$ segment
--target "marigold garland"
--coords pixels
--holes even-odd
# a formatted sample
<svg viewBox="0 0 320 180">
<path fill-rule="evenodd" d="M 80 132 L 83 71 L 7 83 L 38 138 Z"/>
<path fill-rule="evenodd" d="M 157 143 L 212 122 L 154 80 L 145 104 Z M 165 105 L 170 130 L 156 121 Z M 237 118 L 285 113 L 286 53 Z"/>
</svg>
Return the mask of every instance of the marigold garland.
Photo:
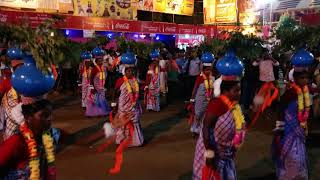
<svg viewBox="0 0 320 180">
<path fill-rule="evenodd" d="M 159 67 L 157 65 L 155 69 L 155 74 L 158 75 L 159 71 Z"/>
<path fill-rule="evenodd" d="M 88 78 L 86 67 L 84 64 L 83 69 L 83 76 L 86 78 Z"/>
<path fill-rule="evenodd" d="M 304 86 L 302 89 L 297 85 L 294 82 L 291 86 L 296 92 L 298 96 L 298 119 L 302 127 L 306 128 L 307 124 L 307 120 L 309 116 L 310 108 L 311 105 L 309 91 L 308 86 Z"/>
<path fill-rule="evenodd" d="M 55 162 L 54 149 L 53 140 L 49 131 L 46 131 L 44 134 L 43 132 L 42 139 L 44 146 L 48 162 L 49 165 L 53 164 Z"/>
<path fill-rule="evenodd" d="M 157 65 L 154 69 L 154 74 L 155 72 L 153 79 L 152 78 L 152 83 L 155 84 L 156 82 L 157 80 L 158 82 L 159 74 L 159 68 Z"/>
<path fill-rule="evenodd" d="M 106 78 L 106 74 L 105 73 L 104 68 L 102 68 L 98 65 L 96 65 L 97 68 L 100 74 L 99 78 L 100 80 L 100 81 L 104 82 Z"/>
<path fill-rule="evenodd" d="M 235 102 L 231 102 L 229 98 L 224 95 L 220 95 L 220 99 L 222 100 L 224 104 L 226 104 L 230 112 L 230 109 L 233 115 L 233 121 L 234 119 L 236 133 L 234 135 L 233 139 L 233 143 L 234 147 L 239 148 L 243 142 L 243 141 L 245 134 L 245 119 L 243 114 L 241 110 L 241 108 L 239 104 Z"/>
<path fill-rule="evenodd" d="M 83 76 L 87 79 L 89 79 L 89 75 L 87 75 L 91 73 L 90 67 L 88 70 L 84 64 L 83 71 Z"/>
<path fill-rule="evenodd" d="M 139 86 L 138 82 L 134 76 L 132 79 L 134 82 L 134 88 L 132 88 L 131 84 L 130 84 L 128 79 L 125 75 L 123 78 L 123 79 L 126 86 L 128 92 L 130 96 L 130 99 L 133 107 L 134 106 L 136 105 L 136 102 L 139 96 Z"/>
<path fill-rule="evenodd" d="M 28 127 L 25 121 L 20 127 L 20 131 L 22 132 L 23 137 L 24 137 L 28 147 L 29 155 L 29 159 L 30 177 L 29 175 L 30 180 L 39 180 L 40 178 L 40 171 L 39 167 L 40 165 L 39 156 L 37 150 L 37 145 L 32 132 Z"/>
<path fill-rule="evenodd" d="M 238 131 L 243 130 L 245 123 L 245 119 L 240 106 L 238 103 L 234 103 L 230 101 L 228 97 L 224 95 L 220 95 L 220 99 L 224 102 L 223 103 L 227 105 L 229 110 L 231 110 L 233 115 L 233 119 L 235 123 L 236 129 Z"/>
<path fill-rule="evenodd" d="M 205 76 L 207 75 L 201 74 L 202 78 L 203 76 L 206 92 L 206 97 L 208 101 L 210 101 L 213 91 L 213 81 L 210 77 L 208 81 L 208 78 Z"/>
<path fill-rule="evenodd" d="M 29 153 L 29 162 L 30 174 L 29 179 L 32 180 L 39 180 L 40 178 L 40 162 L 39 155 L 37 149 L 37 144 L 34 137 L 33 133 L 28 127 L 27 123 L 25 122 L 20 126 L 20 130 L 27 144 Z M 54 164 L 55 158 L 54 151 L 53 140 L 49 131 L 47 131 L 42 135 L 42 139 L 47 157 L 48 165 L 49 165 L 48 170 L 50 169 L 50 171 L 51 175 L 55 173 L 54 169 Z"/>
</svg>

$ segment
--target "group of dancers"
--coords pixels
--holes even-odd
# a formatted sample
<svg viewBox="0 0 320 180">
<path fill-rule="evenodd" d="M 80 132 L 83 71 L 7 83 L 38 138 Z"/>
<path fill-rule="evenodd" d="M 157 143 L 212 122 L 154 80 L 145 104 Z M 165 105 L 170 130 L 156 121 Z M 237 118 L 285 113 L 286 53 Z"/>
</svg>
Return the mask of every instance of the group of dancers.
<svg viewBox="0 0 320 180">
<path fill-rule="evenodd" d="M 18 48 L 9 48 L 6 55 L 10 58 L 11 69 L 7 73 L 13 76 L 4 76 L 10 81 L 1 81 L 0 86 L 4 85 L 7 87 L 3 94 L 0 109 L 0 129 L 3 133 L 3 141 L 0 145 L 0 179 L 8 180 L 25 179 L 30 179 L 34 180 L 45 179 L 56 180 L 55 156 L 56 146 L 59 140 L 59 131 L 51 127 L 53 105 L 46 99 L 46 95 L 52 88 L 56 78 L 54 66 L 50 68 L 48 74 L 43 74 L 36 66 L 36 62 L 28 52 L 23 52 Z"/>
<path fill-rule="evenodd" d="M 85 108 L 85 115 L 88 117 L 99 117 L 109 115 L 110 123 L 105 123 L 104 128 L 106 135 L 111 141 L 101 146 L 98 151 L 101 151 L 105 148 L 112 142 L 119 144 L 117 151 L 116 162 L 114 167 L 110 169 L 110 173 L 118 173 L 121 167 L 123 150 L 128 147 L 135 147 L 143 145 L 144 139 L 141 127 L 140 120 L 143 108 L 139 100 L 141 90 L 144 90 L 144 104 L 147 110 L 156 112 L 160 112 L 160 98 L 161 92 L 166 92 L 167 90 L 166 84 L 160 81 L 165 78 L 165 66 L 159 59 L 161 53 L 157 50 L 152 51 L 150 55 L 152 62 L 149 66 L 146 79 L 145 86 L 140 88 L 138 80 L 135 74 L 136 70 L 136 58 L 134 54 L 130 52 L 123 53 L 119 58 L 120 60 L 116 66 L 121 66 L 122 76 L 116 80 L 113 90 L 110 104 L 107 102 L 105 86 L 107 68 L 103 63 L 103 59 L 104 51 L 97 46 L 91 53 L 85 52 L 81 55 L 83 62 L 81 65 L 80 72 L 82 76 L 82 81 L 81 85 L 82 91 L 82 107 Z M 94 64 L 93 68 L 91 64 Z"/>
<path fill-rule="evenodd" d="M 239 102 L 241 91 L 241 78 L 243 74 L 243 65 L 233 52 L 229 51 L 225 56 L 216 63 L 216 67 L 221 76 L 217 80 L 212 74 L 213 70 L 214 58 L 212 54 L 204 53 L 202 57 L 202 72 L 197 78 L 190 101 L 193 105 L 193 118 L 190 123 L 192 133 L 196 134 L 196 143 L 193 167 L 193 179 L 237 179 L 235 161 L 236 152 L 241 147 L 248 129 L 248 121 L 243 114 Z M 309 68 L 314 62 L 313 56 L 305 50 L 302 58 L 300 52 L 293 55 L 291 64 L 294 68 L 293 79 L 283 95 L 279 98 L 267 99 L 266 94 L 262 99 L 259 107 L 264 109 L 272 104 L 277 104 L 281 118 L 276 121 L 275 136 L 272 144 L 273 154 L 278 179 L 308 179 L 305 143 L 305 137 L 307 130 L 307 122 L 311 106 L 308 88 Z M 123 77 L 119 78 L 115 84 L 115 91 L 112 97 L 110 122 L 104 125 L 106 137 L 110 140 L 101 146 L 100 151 L 114 141 L 119 145 L 116 152 L 116 163 L 109 173 L 119 173 L 122 161 L 122 153 L 125 148 L 132 146 L 141 146 L 144 141 L 140 123 L 142 109 L 139 101 L 140 89 L 138 81 L 134 74 L 136 60 L 133 54 L 126 53 L 121 56 L 120 63 L 125 66 Z M 147 74 L 144 100 L 147 110 L 160 111 L 160 74 L 161 70 L 157 53 L 152 53 L 151 57 L 152 61 Z M 274 92 L 277 88 L 269 83 L 261 87 L 266 92 Z M 95 74 L 97 80 L 104 75 Z"/>
<path fill-rule="evenodd" d="M 237 179 L 235 164 L 236 153 L 243 143 L 248 127 L 248 121 L 243 114 L 239 102 L 241 91 L 241 78 L 243 74 L 243 66 L 233 51 L 228 51 L 225 56 L 216 63 L 216 68 L 221 76 L 217 79 L 212 75 L 214 60 L 214 55 L 205 52 L 202 57 L 202 72 L 197 78 L 190 101 L 193 105 L 193 118 L 190 122 L 191 132 L 195 134 L 197 139 L 193 167 L 193 179 Z M 293 79 L 281 98 L 273 98 L 274 103 L 262 96 L 260 107 L 264 109 L 273 103 L 278 107 L 281 118 L 276 121 L 274 141 L 272 146 L 273 152 L 273 158 L 276 166 L 278 179 L 308 179 L 305 143 L 305 137 L 307 130 L 307 122 L 311 106 L 308 88 L 309 67 L 314 63 L 313 55 L 306 51 L 302 59 L 299 52 L 292 57 L 292 64 L 294 68 Z M 160 111 L 160 67 L 157 52 L 152 52 L 151 56 L 152 62 L 147 73 L 146 84 L 145 88 L 140 88 L 137 79 L 134 74 L 136 60 L 133 54 L 127 53 L 123 54 L 120 61 L 124 67 L 123 76 L 116 81 L 110 109 L 110 122 L 104 125 L 106 137 L 110 140 L 101 146 L 100 151 L 114 141 L 119 145 L 116 152 L 116 163 L 109 173 L 118 173 L 121 167 L 123 150 L 128 147 L 142 145 L 144 140 L 140 123 L 142 108 L 139 102 L 140 89 L 145 91 L 144 102 L 148 110 Z M 99 93 L 98 82 L 104 87 L 101 80 L 106 77 L 102 69 L 99 57 L 95 57 L 97 66 L 92 70 L 93 81 L 86 81 L 87 73 L 83 73 L 83 82 L 93 83 L 93 88 L 88 86 L 91 91 L 82 89 L 89 94 Z M 88 113 L 94 105 L 99 108 L 108 106 L 99 106 L 99 101 L 91 103 L 100 98 L 107 104 L 104 96 L 93 95 L 98 98 L 82 98 L 91 105 L 86 107 Z M 268 92 L 274 91 L 276 87 L 267 83 L 266 87 Z M 109 113 L 106 107 L 103 115 Z M 84 64 L 89 60 L 85 59 Z"/>
<path fill-rule="evenodd" d="M 241 90 L 241 77 L 243 73 L 243 65 L 233 51 L 228 51 L 224 57 L 217 61 L 216 67 L 221 76 L 216 80 L 212 75 L 212 71 L 214 59 L 213 55 L 205 52 L 202 59 L 202 72 L 197 79 L 190 102 L 194 104 L 194 117 L 191 122 L 191 132 L 198 134 L 193 166 L 193 180 L 230 180 L 237 179 L 235 160 L 236 153 L 243 143 L 248 129 L 248 121 L 243 114 L 239 102 Z M 0 177 L 7 179 L 56 179 L 55 158 L 54 148 L 56 142 L 51 124 L 52 104 L 43 98 L 50 89 L 35 88 L 35 92 L 30 94 L 30 81 L 37 83 L 31 85 L 47 86 L 44 78 L 39 81 L 34 81 L 35 76 L 29 73 L 37 71 L 35 64 L 28 64 L 24 59 L 12 60 L 13 75 L 31 80 L 18 84 L 14 84 L 3 96 L 1 107 L 2 114 L 6 122 L 4 142 L 0 146 Z M 144 87 L 139 87 L 139 82 L 135 75 L 136 56 L 129 51 L 121 55 L 120 62 L 123 66 L 123 76 L 116 81 L 110 105 L 107 101 L 104 84 L 107 76 L 102 57 L 104 52 L 99 48 L 94 48 L 92 55 L 87 52 L 82 55 L 83 60 L 82 73 L 82 104 L 86 111 L 86 116 L 104 116 L 109 115 L 109 122 L 104 123 L 104 129 L 107 141 L 99 147 L 98 151 L 101 152 L 112 143 L 118 144 L 114 167 L 108 171 L 112 174 L 119 173 L 123 159 L 123 151 L 128 147 L 134 147 L 143 145 L 144 139 L 140 123 L 142 108 L 139 99 L 141 89 L 145 91 L 145 102 L 147 110 L 160 111 L 160 76 L 159 51 L 154 51 L 150 54 L 152 61 L 147 74 L 147 79 Z M 283 95 L 275 100 L 279 110 L 280 117 L 277 121 L 272 144 L 272 153 L 275 164 L 277 178 L 281 180 L 308 179 L 308 169 L 305 143 L 308 130 L 308 122 L 311 105 L 308 85 L 310 72 L 309 67 L 315 62 L 312 54 L 304 50 L 300 50 L 292 56 L 291 63 L 294 67 L 293 78 Z M 260 105 L 268 100 L 264 99 Z"/>
<path fill-rule="evenodd" d="M 80 65 L 80 69 L 81 83 L 78 85 L 81 86 L 82 93 L 82 106 L 85 110 L 85 117 L 98 117 L 107 116 L 113 109 L 108 102 L 106 98 L 106 90 L 105 86 L 107 75 L 108 69 L 108 65 L 105 65 L 104 60 L 105 53 L 101 48 L 97 47 L 91 52 L 84 52 L 81 56 L 83 61 Z M 160 112 L 160 95 L 167 93 L 168 89 L 167 84 L 166 63 L 159 59 L 160 55 L 160 51 L 154 50 L 150 55 L 152 62 L 149 67 L 144 88 L 133 86 L 132 88 L 137 91 L 137 95 L 139 95 L 139 91 L 140 89 L 144 90 L 145 94 L 144 100 L 145 104 L 147 110 L 151 111 Z M 133 67 L 132 73 L 136 72 L 135 65 L 136 67 L 136 61 L 132 64 L 126 64 L 122 59 L 128 58 L 124 52 L 118 59 L 117 64 L 113 65 L 109 68 L 113 68 L 121 66 L 121 76 L 125 76 L 127 70 Z M 112 92 L 114 92 L 114 88 L 117 89 L 117 84 L 122 77 L 113 83 L 116 86 L 112 87 Z M 112 100 L 116 101 L 123 96 L 118 97 Z M 133 54 L 131 58 L 135 58 Z M 135 77 L 138 82 L 140 80 Z"/>
<path fill-rule="evenodd" d="M 193 120 L 191 124 L 191 131 L 198 135 L 195 149 L 195 153 L 193 167 L 193 180 L 232 180 L 237 179 L 235 160 L 237 150 L 241 147 L 248 129 L 250 120 L 246 119 L 241 110 L 239 102 L 241 88 L 240 79 L 243 73 L 243 67 L 233 52 L 228 52 L 225 56 L 217 62 L 216 67 L 222 76 L 216 82 L 212 74 L 212 63 L 208 63 L 207 58 L 202 58 L 203 64 L 203 72 L 197 79 L 191 100 L 194 105 L 194 113 Z M 273 98 L 271 103 L 266 97 L 268 95 L 262 95 L 259 103 L 254 104 L 260 108 L 267 108 L 262 104 L 272 105 L 276 105 L 281 119 L 277 119 L 274 131 L 274 139 L 272 143 L 272 155 L 276 169 L 276 175 L 278 180 L 308 179 L 308 172 L 307 157 L 305 143 L 308 130 L 308 122 L 311 104 L 308 87 L 310 84 L 310 74 L 312 73 L 309 68 L 314 64 L 314 58 L 312 54 L 304 50 L 301 50 L 292 56 L 291 63 L 294 69 L 293 78 L 284 93 L 280 98 Z M 219 88 L 219 93 L 214 93 L 214 88 Z M 267 84 L 263 87 L 276 87 Z"/>
</svg>

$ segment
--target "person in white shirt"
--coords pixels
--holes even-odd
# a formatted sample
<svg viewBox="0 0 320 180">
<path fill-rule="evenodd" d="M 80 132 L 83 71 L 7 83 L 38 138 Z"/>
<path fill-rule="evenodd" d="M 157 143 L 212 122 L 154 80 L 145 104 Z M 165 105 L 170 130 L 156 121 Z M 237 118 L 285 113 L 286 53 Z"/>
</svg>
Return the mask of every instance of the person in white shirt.
<svg viewBox="0 0 320 180">
<path fill-rule="evenodd" d="M 274 59 L 268 54 L 266 54 L 263 59 L 258 60 L 260 61 L 255 61 L 253 62 L 253 66 L 259 66 L 259 77 L 260 81 L 265 82 L 271 82 L 275 81 L 274 70 L 273 66 L 279 66 L 279 62 Z"/>
<path fill-rule="evenodd" d="M 201 72 L 201 62 L 197 55 L 195 51 L 192 51 L 187 59 L 189 59 L 185 62 L 185 66 L 184 68 L 187 76 L 186 77 L 186 85 L 187 97 L 185 98 L 190 99 L 191 97 L 194 85 L 198 76 Z"/>
</svg>

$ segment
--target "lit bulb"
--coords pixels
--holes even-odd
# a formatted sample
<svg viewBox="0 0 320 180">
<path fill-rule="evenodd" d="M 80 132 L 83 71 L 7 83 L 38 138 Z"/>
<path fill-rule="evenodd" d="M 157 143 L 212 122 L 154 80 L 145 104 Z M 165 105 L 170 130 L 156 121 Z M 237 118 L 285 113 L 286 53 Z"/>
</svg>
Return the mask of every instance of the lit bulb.
<svg viewBox="0 0 320 180">
<path fill-rule="evenodd" d="M 142 39 L 144 39 L 146 36 L 147 35 L 141 34 L 140 37 Z"/>
</svg>

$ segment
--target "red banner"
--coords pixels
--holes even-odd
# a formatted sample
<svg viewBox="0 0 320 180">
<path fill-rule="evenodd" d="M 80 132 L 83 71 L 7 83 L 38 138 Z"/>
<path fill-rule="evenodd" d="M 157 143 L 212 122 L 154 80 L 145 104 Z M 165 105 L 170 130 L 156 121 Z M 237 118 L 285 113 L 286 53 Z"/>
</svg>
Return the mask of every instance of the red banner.
<svg viewBox="0 0 320 180">
<path fill-rule="evenodd" d="M 140 32 L 147 33 L 156 33 L 163 32 L 163 24 L 161 23 L 145 22 L 141 21 L 143 22 L 140 22 L 140 28 L 141 26 Z"/>
<path fill-rule="evenodd" d="M 163 24 L 163 33 L 172 34 L 178 34 L 179 32 L 178 26 L 177 24 L 167 23 L 165 24 Z"/>
<path fill-rule="evenodd" d="M 192 25 L 184 25 L 180 24 L 178 25 L 179 29 L 179 34 L 195 34 L 196 32 L 196 26 Z"/>
<path fill-rule="evenodd" d="M 31 27 L 36 27 L 46 20 L 52 17 L 52 15 L 43 13 L 26 12 L 8 11 L 0 11 L 0 19 L 1 23 L 20 24 L 21 24 L 24 22 L 28 22 Z"/>
<path fill-rule="evenodd" d="M 91 17 L 75 16 L 63 15 L 65 18 L 63 22 L 56 25 L 57 28 L 66 29 L 92 30 L 101 31 L 110 31 L 127 32 L 168 34 L 199 34 L 209 36 L 211 37 L 215 35 L 218 27 L 211 25 L 193 25 L 181 24 L 167 23 L 157 22 L 139 21 L 117 20 L 107 18 Z M 31 27 L 35 28 L 46 20 L 53 17 L 53 14 L 39 13 L 32 12 L 12 11 L 0 11 L 0 22 L 4 23 L 15 24 L 19 25 L 24 22 L 28 22 L 31 26 Z"/>
<path fill-rule="evenodd" d="M 139 32 L 140 30 L 139 25 L 137 25 L 136 21 L 117 20 L 111 20 L 112 22 L 112 29 L 110 29 L 114 31 L 125 32 Z"/>
<path fill-rule="evenodd" d="M 307 15 L 303 15 L 301 19 L 302 23 L 310 26 L 316 26 L 320 25 L 320 14 L 305 14 Z"/>
</svg>

